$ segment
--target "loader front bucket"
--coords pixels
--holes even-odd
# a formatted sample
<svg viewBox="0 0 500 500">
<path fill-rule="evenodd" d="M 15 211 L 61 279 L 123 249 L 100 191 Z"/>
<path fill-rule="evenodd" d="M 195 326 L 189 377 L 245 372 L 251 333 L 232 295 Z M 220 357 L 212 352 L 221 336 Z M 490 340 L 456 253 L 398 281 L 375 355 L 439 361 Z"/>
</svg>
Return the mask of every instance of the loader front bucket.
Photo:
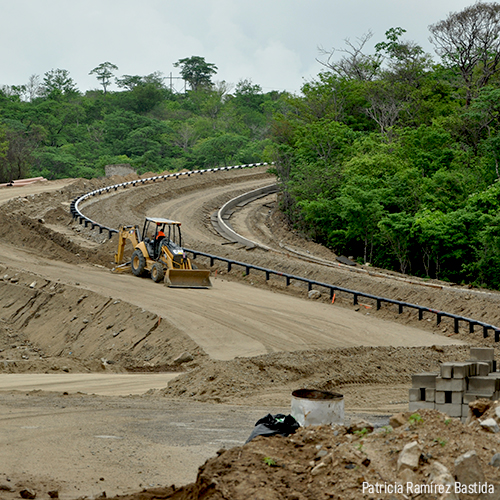
<svg viewBox="0 0 500 500">
<path fill-rule="evenodd" d="M 165 282 L 166 286 L 171 287 L 196 288 L 211 288 L 212 286 L 210 279 L 210 270 L 176 269 L 167 269 L 165 276 Z"/>
</svg>

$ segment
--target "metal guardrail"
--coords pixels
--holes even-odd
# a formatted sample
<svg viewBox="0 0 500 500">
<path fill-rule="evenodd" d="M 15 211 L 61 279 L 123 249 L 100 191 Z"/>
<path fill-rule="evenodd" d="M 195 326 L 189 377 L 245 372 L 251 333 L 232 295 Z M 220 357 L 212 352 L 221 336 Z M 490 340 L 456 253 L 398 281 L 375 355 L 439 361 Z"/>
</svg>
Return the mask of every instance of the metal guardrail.
<svg viewBox="0 0 500 500">
<path fill-rule="evenodd" d="M 398 305 L 398 315 L 406 308 L 418 310 L 418 320 L 422 320 L 425 312 L 436 314 L 436 325 L 440 324 L 443 317 L 454 319 L 454 333 L 459 333 L 459 322 L 469 323 L 469 333 L 474 333 L 474 326 L 482 327 L 483 338 L 489 337 L 489 330 L 493 330 L 495 343 L 500 341 L 500 329 L 493 325 L 466 317 L 432 309 L 424 306 L 382 297 L 329 284 L 294 275 L 273 270 L 191 249 L 183 249 L 192 254 L 194 259 L 199 256 L 210 258 L 210 268 L 216 261 L 227 262 L 228 273 L 234 265 L 245 268 L 245 275 L 249 275 L 251 269 L 265 273 L 266 281 L 270 279 L 271 275 L 284 277 L 286 281 L 286 286 L 289 286 L 292 280 L 307 283 L 309 292 L 314 285 L 330 290 L 330 301 L 337 291 L 353 295 L 353 305 L 357 305 L 360 297 L 372 300 L 376 303 L 376 310 L 380 309 L 383 303 Z M 77 219 L 87 227 L 90 225 L 92 230 L 97 227 L 100 233 L 107 230 L 110 239 L 114 233 L 118 233 L 118 229 L 110 228 L 90 219 L 81 213 L 79 206 L 81 202 L 96 195 L 117 191 L 119 187 L 127 188 L 148 183 L 197 174 L 246 168 L 269 165 L 266 163 L 255 163 L 242 165 L 216 168 L 169 174 L 131 181 L 105 187 L 82 195 L 71 202 L 70 209 L 73 219 Z"/>
<path fill-rule="evenodd" d="M 80 224 L 84 224 L 86 228 L 90 225 L 92 230 L 97 227 L 100 233 L 107 230 L 110 239 L 114 233 L 118 233 L 117 229 L 107 227 L 83 215 L 79 209 L 79 204 L 89 198 L 98 195 L 112 191 L 116 191 L 120 188 L 135 187 L 138 185 L 143 185 L 151 182 L 162 181 L 173 178 L 179 179 L 184 176 L 189 177 L 194 174 L 199 174 L 201 175 L 205 173 L 225 171 L 234 169 L 251 168 L 259 166 L 265 166 L 269 164 L 267 162 L 257 163 L 233 166 L 214 168 L 203 170 L 198 170 L 161 175 L 117 184 L 98 189 L 87 193 L 73 200 L 70 205 L 70 209 L 73 219 L 78 219 Z"/>
<path fill-rule="evenodd" d="M 362 292 L 348 289 L 334 285 L 286 273 L 281 272 L 226 258 L 186 248 L 184 250 L 192 254 L 194 260 L 198 256 L 202 256 L 210 259 L 210 267 L 212 267 L 216 261 L 226 262 L 228 271 L 231 271 L 233 264 L 245 268 L 245 275 L 249 275 L 251 269 L 265 273 L 266 281 L 269 280 L 271 275 L 284 277 L 286 281 L 286 286 L 289 286 L 292 280 L 299 281 L 307 283 L 309 292 L 313 286 L 327 288 L 330 292 L 330 300 L 333 300 L 335 292 L 344 292 L 353 296 L 353 306 L 359 303 L 358 299 L 361 297 L 373 300 L 376 304 L 376 308 L 378 311 L 383 303 L 393 304 L 398 306 L 398 313 L 401 314 L 405 308 L 417 309 L 418 313 L 418 320 L 422 320 L 424 312 L 436 314 L 437 325 L 439 325 L 443 317 L 453 318 L 454 322 L 454 332 L 459 333 L 459 321 L 469 323 L 469 332 L 474 334 L 474 328 L 476 325 L 483 328 L 483 337 L 486 338 L 489 336 L 488 330 L 493 330 L 496 342 L 500 342 L 500 329 L 492 325 L 480 321 L 446 312 L 435 310 L 427 307 L 392 299 L 385 298 Z"/>
<path fill-rule="evenodd" d="M 230 200 L 219 209 L 215 217 L 214 226 L 221 236 L 227 239 L 231 242 L 236 242 L 251 248 L 258 247 L 265 250 L 270 250 L 270 248 L 244 237 L 233 230 L 226 220 L 231 216 L 233 208 L 242 206 L 242 204 L 246 204 L 259 198 L 278 191 L 278 185 L 274 183 L 273 184 L 245 193 Z"/>
</svg>

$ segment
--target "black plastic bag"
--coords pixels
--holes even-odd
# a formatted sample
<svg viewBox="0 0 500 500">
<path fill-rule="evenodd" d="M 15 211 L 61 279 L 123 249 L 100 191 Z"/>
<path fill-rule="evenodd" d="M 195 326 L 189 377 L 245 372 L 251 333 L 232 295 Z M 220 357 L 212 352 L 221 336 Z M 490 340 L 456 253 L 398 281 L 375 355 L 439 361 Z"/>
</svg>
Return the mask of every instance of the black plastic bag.
<svg viewBox="0 0 500 500">
<path fill-rule="evenodd" d="M 287 436 L 294 433 L 301 425 L 290 415 L 279 414 L 273 415 L 269 414 L 257 421 L 253 430 L 246 442 L 247 443 L 257 436 L 261 435 L 266 436 L 278 435 Z"/>
</svg>

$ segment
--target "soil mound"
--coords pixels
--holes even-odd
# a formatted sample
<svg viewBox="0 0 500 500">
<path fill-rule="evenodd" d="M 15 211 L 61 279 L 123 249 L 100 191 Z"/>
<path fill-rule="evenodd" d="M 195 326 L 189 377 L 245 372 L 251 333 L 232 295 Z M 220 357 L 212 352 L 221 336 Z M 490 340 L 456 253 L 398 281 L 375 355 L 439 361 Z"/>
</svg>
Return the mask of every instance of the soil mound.
<svg viewBox="0 0 500 500">
<path fill-rule="evenodd" d="M 350 426 L 323 426 L 302 428 L 289 437 L 258 437 L 245 445 L 228 450 L 220 450 L 217 457 L 210 459 L 200 468 L 196 482 L 173 491 L 171 487 L 118 498 L 130 500 L 161 498 L 176 500 L 215 499 L 248 500 L 293 500 L 320 499 L 357 500 L 361 498 L 418 498 L 423 500 L 441 498 L 497 498 L 500 493 L 499 471 L 500 455 L 496 451 L 500 443 L 497 435 L 485 430 L 476 418 L 472 416 L 472 425 L 466 425 L 435 410 L 423 410 L 415 414 L 405 413 L 391 417 L 391 425 L 375 429 L 366 422 L 357 422 Z M 495 402 L 496 422 L 500 422 L 500 404 Z"/>
</svg>

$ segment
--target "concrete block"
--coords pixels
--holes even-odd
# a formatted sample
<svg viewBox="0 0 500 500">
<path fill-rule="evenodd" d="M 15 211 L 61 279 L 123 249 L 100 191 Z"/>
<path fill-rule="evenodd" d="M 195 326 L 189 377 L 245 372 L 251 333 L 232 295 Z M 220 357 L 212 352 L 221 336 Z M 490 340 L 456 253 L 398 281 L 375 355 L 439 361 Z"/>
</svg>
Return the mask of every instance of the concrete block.
<svg viewBox="0 0 500 500">
<path fill-rule="evenodd" d="M 473 364 L 474 363 L 470 363 L 464 362 L 466 363 L 454 363 L 453 366 L 453 378 L 466 378 L 471 376 L 473 371 L 474 371 Z"/>
<path fill-rule="evenodd" d="M 435 391 L 435 402 L 439 404 L 461 404 L 462 400 L 463 392 L 461 391 L 456 392 L 450 391 Z"/>
<path fill-rule="evenodd" d="M 435 393 L 435 403 L 440 404 L 445 404 L 446 400 L 445 393 L 445 391 L 440 391 L 436 390 Z"/>
<path fill-rule="evenodd" d="M 435 409 L 441 412 L 445 413 L 451 417 L 453 417 L 457 418 L 462 416 L 462 404 L 435 404 Z"/>
<path fill-rule="evenodd" d="M 435 389 L 426 389 L 425 392 L 425 401 L 428 402 L 435 402 Z"/>
<path fill-rule="evenodd" d="M 418 374 L 412 374 L 412 388 L 435 388 L 437 373 L 422 373 Z"/>
<path fill-rule="evenodd" d="M 485 393 L 469 392 L 465 392 L 463 396 L 463 403 L 466 404 L 470 403 L 479 399 L 492 399 L 492 394 Z"/>
<path fill-rule="evenodd" d="M 491 393 L 492 396 L 497 389 L 499 380 L 494 377 L 484 376 L 476 376 L 469 379 L 468 391 L 472 392 L 485 393 Z"/>
<path fill-rule="evenodd" d="M 424 402 L 421 401 L 417 402 L 410 402 L 409 405 L 409 412 L 413 412 L 417 411 L 421 409 L 433 409 L 435 408 L 435 404 L 431 402 Z"/>
<path fill-rule="evenodd" d="M 452 391 L 454 392 L 465 391 L 467 387 L 466 379 L 444 379 L 440 377 L 436 377 L 436 385 L 435 387 L 437 391 Z"/>
<path fill-rule="evenodd" d="M 489 372 L 491 372 L 495 371 L 493 367 L 494 367 L 494 361 L 488 360 L 476 361 L 478 360 L 471 360 L 467 361 L 470 362 L 474 363 L 475 367 L 475 373 L 471 373 L 471 376 L 484 376 L 484 372 L 485 368 L 484 367 L 480 368 L 478 365 L 480 364 L 478 363 L 484 363 L 488 365 Z M 483 370 L 480 374 L 479 370 Z"/>
<path fill-rule="evenodd" d="M 409 400 L 410 402 L 414 402 L 421 401 L 421 389 L 414 388 L 410 388 L 409 391 Z"/>
<path fill-rule="evenodd" d="M 440 366 L 440 377 L 442 378 L 449 379 L 453 377 L 453 365 L 452 361 L 447 363 L 442 363 Z"/>
<path fill-rule="evenodd" d="M 494 348 L 474 347 L 470 347 L 470 356 L 471 360 L 478 361 L 494 361 Z"/>
<path fill-rule="evenodd" d="M 462 404 L 462 417 L 467 418 L 469 411 L 469 405 L 467 404 Z"/>
<path fill-rule="evenodd" d="M 491 371 L 491 367 L 489 363 L 482 362 L 478 362 L 477 364 L 476 362 L 476 375 L 481 376 L 488 376 Z"/>
</svg>

